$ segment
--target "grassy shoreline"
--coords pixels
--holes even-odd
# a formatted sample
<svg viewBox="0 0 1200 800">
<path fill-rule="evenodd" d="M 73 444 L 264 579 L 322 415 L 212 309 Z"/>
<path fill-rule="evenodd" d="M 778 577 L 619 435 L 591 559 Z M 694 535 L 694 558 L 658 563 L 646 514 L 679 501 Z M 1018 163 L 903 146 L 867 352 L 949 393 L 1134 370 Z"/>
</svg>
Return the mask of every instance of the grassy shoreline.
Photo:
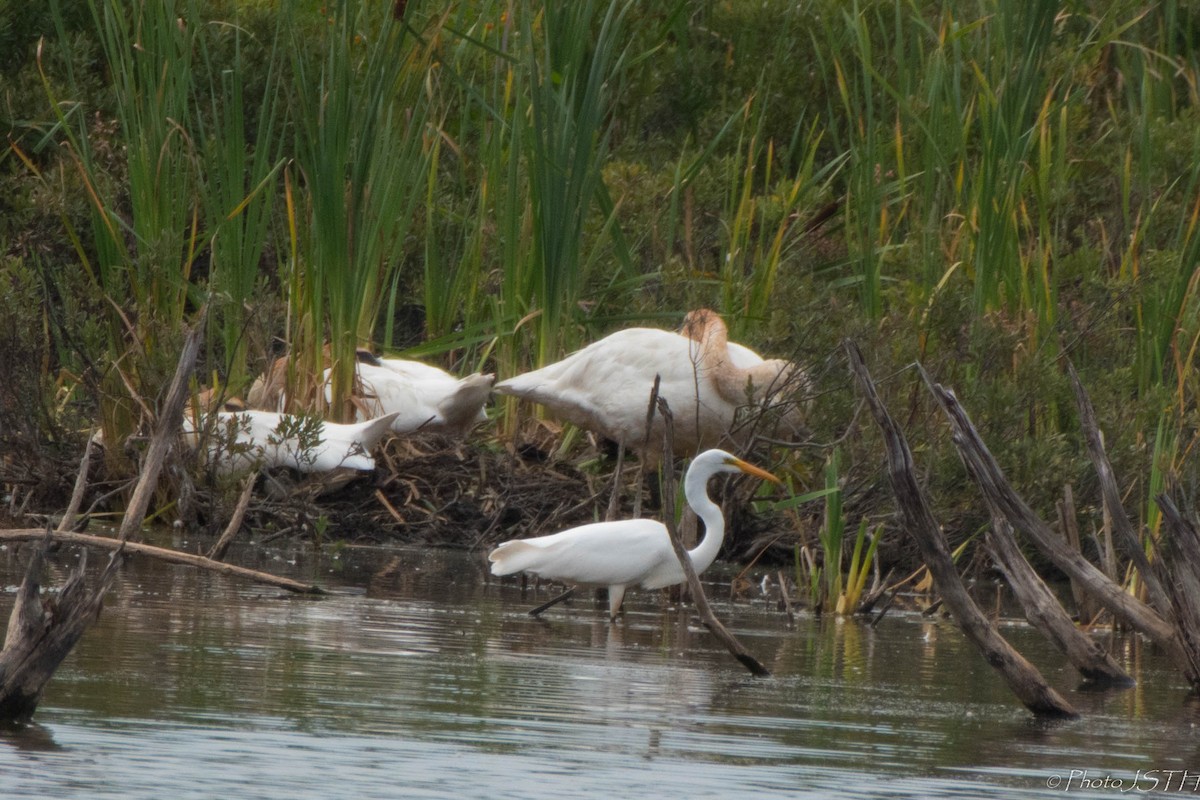
<svg viewBox="0 0 1200 800">
<path fill-rule="evenodd" d="M 29 499 L 26 511 L 53 512 L 69 493 L 81 445 L 98 425 L 115 442 L 145 429 L 172 368 L 183 325 L 205 303 L 214 311 L 199 378 L 238 393 L 286 345 L 316 373 L 325 341 L 344 369 L 355 346 L 368 343 L 417 355 L 462 372 L 484 367 L 505 378 L 631 323 L 673 327 L 688 309 L 708 305 L 724 314 L 736 340 L 804 365 L 813 378 L 808 447 L 763 449 L 758 458 L 789 476 L 797 495 L 822 489 L 832 443 L 841 443 L 842 506 L 849 527 L 884 525 L 883 559 L 910 557 L 881 477 L 879 437 L 861 420 L 837 344 L 848 335 L 866 350 L 886 401 L 906 426 L 955 546 L 986 522 L 935 408 L 909 365 L 916 360 L 957 392 L 1018 489 L 1049 519 L 1066 483 L 1073 484 L 1084 531 L 1104 526 L 1060 356 L 1071 357 L 1092 395 L 1127 505 L 1152 546 L 1160 523 L 1151 497 L 1165 486 L 1196 507 L 1197 348 L 1200 343 L 1200 137 L 1196 133 L 1199 24 L 1185 4 L 940 2 L 580 3 L 559 11 L 528 0 L 481 0 L 435 8 L 410 2 L 401 21 L 356 4 L 198 2 L 136 3 L 136 26 L 112 0 L 60 0 L 40 10 L 5 5 L 0 201 L 0 432 L 4 481 Z M 468 445 L 487 457 L 519 438 L 524 412 L 504 401 Z M 816 541 L 824 511 L 817 501 L 773 522 L 797 541 Z M 132 468 L 122 450 L 109 455 L 103 479 L 115 481 Z M 166 483 L 158 507 L 175 503 L 182 483 Z M 573 463 L 594 461 L 587 448 L 575 449 Z"/>
</svg>

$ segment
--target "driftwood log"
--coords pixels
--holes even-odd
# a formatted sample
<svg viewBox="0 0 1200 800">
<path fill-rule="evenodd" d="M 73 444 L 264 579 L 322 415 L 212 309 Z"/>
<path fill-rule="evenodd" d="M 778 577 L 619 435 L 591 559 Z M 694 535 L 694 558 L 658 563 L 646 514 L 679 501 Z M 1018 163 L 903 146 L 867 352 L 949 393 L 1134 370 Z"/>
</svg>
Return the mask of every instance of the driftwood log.
<svg viewBox="0 0 1200 800">
<path fill-rule="evenodd" d="M 971 598 L 957 570 L 943 534 L 916 479 L 912 453 L 902 432 L 881 401 L 860 350 L 852 341 L 846 340 L 844 345 L 854 377 L 883 435 L 887 458 L 889 479 L 907 529 L 916 541 L 945 606 L 954 617 L 966 636 L 981 652 L 989 664 L 999 672 L 1010 689 L 1031 712 L 1040 717 L 1073 718 L 1079 716 L 1075 710 L 1016 649 L 1009 644 Z"/>
<path fill-rule="evenodd" d="M 1022 554 L 1011 527 L 1003 516 L 992 508 L 992 528 L 986 535 L 986 544 L 993 561 L 1003 574 L 1031 625 L 1042 633 L 1072 664 L 1080 673 L 1088 685 L 1095 687 L 1132 687 L 1136 682 L 1108 653 L 1103 645 L 1079 629 L 1051 591 Z"/>
<path fill-rule="evenodd" d="M 296 594 L 319 595 L 326 593 L 320 587 L 267 573 L 192 554 L 137 542 L 121 543 L 118 539 L 81 533 L 65 532 L 54 532 L 49 537 L 55 542 L 92 547 L 113 551 L 123 548 L 125 555 L 140 555 L 171 563 L 199 568 L 276 587 Z M 0 542 L 32 541 L 44 537 L 44 532 L 37 529 L 0 530 Z"/>
<path fill-rule="evenodd" d="M 41 597 L 40 578 L 50 539 L 48 530 L 43 536 L 45 542 L 30 559 L 23 581 L 17 593 L 0 657 L 0 721 L 10 724 L 28 722 L 42 697 L 46 684 L 100 611 L 104 594 L 113 582 L 121 559 L 119 550 L 114 552 L 95 589 L 89 590 L 85 584 L 86 549 L 81 555 L 78 565 L 55 597 Z"/>
<path fill-rule="evenodd" d="M 164 460 L 180 424 L 187 383 L 199 351 L 205 314 L 202 309 L 197 324 L 189 331 L 133 496 L 121 526 L 119 540 L 111 540 L 113 553 L 98 585 L 91 592 L 85 587 L 83 569 L 87 556 L 81 557 L 79 567 L 66 582 L 55 600 L 42 602 L 39 582 L 45 551 L 51 541 L 82 535 L 65 532 L 77 510 L 90 458 L 91 446 L 86 447 L 71 503 L 58 532 L 34 532 L 26 538 L 45 539 L 46 544 L 35 553 L 28 566 L 23 584 L 16 597 L 0 658 L 0 721 L 11 723 L 28 721 L 34 712 L 46 685 L 59 665 L 98 614 L 106 594 L 124 557 L 122 545 L 130 534 L 141 526 Z"/>
<path fill-rule="evenodd" d="M 53 673 L 99 613 L 105 595 L 127 553 L 137 552 L 177 563 L 198 566 L 277 585 L 290 590 L 311 593 L 321 592 L 315 587 L 179 552 L 127 541 L 141 527 L 164 462 L 179 429 L 189 380 L 199 351 L 206 314 L 202 308 L 196 325 L 188 332 L 172 382 L 165 397 L 135 489 L 116 539 L 69 532 L 69 527 L 79 507 L 91 452 L 90 442 L 84 454 L 72 499 L 58 531 L 20 530 L 0 532 L 0 541 L 44 540 L 45 544 L 32 557 L 16 597 L 0 658 L 0 722 L 24 722 L 31 718 Z M 78 569 L 70 576 L 55 599 L 42 599 L 40 593 L 39 577 L 43 567 L 46 547 L 53 541 L 106 548 L 113 554 L 96 587 L 89 591 L 84 584 L 85 548 Z"/>
<path fill-rule="evenodd" d="M 989 492 L 983 491 L 984 498 L 990 513 L 992 525 L 985 538 L 987 548 L 994 562 L 1003 574 L 1031 625 L 1045 636 L 1075 667 L 1088 683 L 1098 686 L 1131 686 L 1136 683 L 1108 654 L 1103 646 L 1079 629 L 1053 593 L 1045 584 L 1021 552 L 1010 523 Z M 953 394 L 931 380 L 927 373 L 921 370 L 922 376 L 936 399 L 948 416 L 954 430 L 953 439 L 969 475 L 976 484 L 983 487 L 987 479 L 978 472 L 980 460 L 968 458 L 963 442 L 969 440 L 981 440 L 965 411 L 960 406 L 954 414 L 948 406 Z"/>
</svg>

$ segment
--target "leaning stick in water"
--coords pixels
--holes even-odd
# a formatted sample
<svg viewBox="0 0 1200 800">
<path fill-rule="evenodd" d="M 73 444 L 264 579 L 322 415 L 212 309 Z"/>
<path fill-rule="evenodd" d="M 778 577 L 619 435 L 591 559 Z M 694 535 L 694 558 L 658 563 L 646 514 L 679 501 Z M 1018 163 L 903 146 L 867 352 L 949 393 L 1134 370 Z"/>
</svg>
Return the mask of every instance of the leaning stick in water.
<svg viewBox="0 0 1200 800">
<path fill-rule="evenodd" d="M 770 677 L 771 673 L 725 628 L 712 611 L 690 557 L 683 544 L 676 526 L 674 502 L 675 496 L 673 463 L 673 416 L 665 398 L 658 396 L 659 380 L 657 375 L 652 392 L 652 401 L 656 400 L 655 407 L 664 420 L 663 481 L 663 520 L 673 548 L 683 570 L 694 604 L 703 624 L 726 648 L 738 661 L 757 677 Z"/>
<path fill-rule="evenodd" d="M 992 520 L 991 530 L 985 536 L 986 548 L 1005 577 L 1031 625 L 1045 636 L 1075 667 L 1087 682 L 1099 686 L 1131 687 L 1136 683 L 1107 652 L 1102 644 L 1078 629 L 1056 597 L 1044 583 L 1022 553 L 1011 525 L 991 495 L 984 491 L 983 496 Z M 931 392 L 948 416 L 954 431 L 954 441 L 961 449 L 963 441 L 980 438 L 965 410 L 959 407 L 954 414 L 948 404 L 953 394 L 937 383 L 921 368 L 920 373 Z M 972 480 L 981 487 L 987 485 L 987 481 L 978 471 L 978 464 L 960 449 L 963 464 Z"/>
<path fill-rule="evenodd" d="M 240 530 L 249 507 L 257 475 L 253 473 L 245 479 L 243 488 L 231 517 L 224 531 L 207 555 L 209 559 L 219 560 L 223 559 L 233 539 Z"/>
<path fill-rule="evenodd" d="M 147 451 L 141 473 L 125 512 L 118 534 L 118 540 L 126 541 L 143 523 L 165 459 L 176 437 L 181 425 L 184 405 L 188 394 L 188 383 L 198 355 L 207 317 L 207 305 L 199 310 L 198 321 L 187 334 L 175 373 L 158 416 L 158 420 Z"/>
<path fill-rule="evenodd" d="M 1040 717 L 1074 718 L 1079 715 L 1068 702 L 1048 684 L 1039 671 L 1002 637 L 988 618 L 973 601 L 958 573 L 941 529 L 915 476 L 912 453 L 902 432 L 881 401 L 860 350 L 855 343 L 847 339 L 844 343 L 852 373 L 882 433 L 886 451 L 889 479 L 907 530 L 916 541 L 941 597 L 967 638 L 978 648 L 989 664 L 999 671 L 1010 689 L 1031 712 Z"/>
</svg>

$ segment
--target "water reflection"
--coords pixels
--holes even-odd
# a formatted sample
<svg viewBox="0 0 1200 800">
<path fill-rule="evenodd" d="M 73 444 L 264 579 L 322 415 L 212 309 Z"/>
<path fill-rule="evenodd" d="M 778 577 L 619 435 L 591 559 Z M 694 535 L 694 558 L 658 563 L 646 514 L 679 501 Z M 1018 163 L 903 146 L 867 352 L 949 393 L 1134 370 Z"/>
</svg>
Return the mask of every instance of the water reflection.
<svg viewBox="0 0 1200 800">
<path fill-rule="evenodd" d="M 323 560 L 301 548 L 259 555 L 258 566 L 324 584 L 335 592 L 324 600 L 305 600 L 192 570 L 131 561 L 98 623 L 52 681 L 35 726 L 0 736 L 0 785 L 6 797 L 555 797 L 647 794 L 890 797 L 1050 796 L 1046 781 L 1075 769 L 1115 774 L 1200 766 L 1196 706 L 1182 703 L 1186 688 L 1152 649 L 1118 642 L 1120 658 L 1140 682 L 1132 692 L 1072 693 L 1078 677 L 1027 628 L 1009 625 L 1004 631 L 1086 715 L 1083 722 L 1045 725 L 1032 721 L 949 621 L 893 613 L 876 628 L 836 619 L 799 616 L 793 628 L 768 598 L 714 603 L 718 613 L 776 676 L 768 680 L 751 679 L 694 621 L 688 609 L 647 591 L 629 594 L 624 620 L 612 625 L 591 597 L 580 597 L 535 621 L 524 612 L 551 592 L 488 580 L 481 556 L 451 552 L 346 550 Z M 17 583 L 21 566 L 10 556 L 0 560 L 6 587 Z"/>
</svg>

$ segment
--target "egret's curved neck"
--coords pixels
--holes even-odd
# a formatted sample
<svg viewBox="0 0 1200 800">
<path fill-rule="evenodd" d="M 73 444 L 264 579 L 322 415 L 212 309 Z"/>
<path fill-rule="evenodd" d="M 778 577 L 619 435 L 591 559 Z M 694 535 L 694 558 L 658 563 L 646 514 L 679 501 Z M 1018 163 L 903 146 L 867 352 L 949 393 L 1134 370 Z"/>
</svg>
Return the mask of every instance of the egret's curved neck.
<svg viewBox="0 0 1200 800">
<path fill-rule="evenodd" d="M 696 572 L 701 573 L 714 561 L 720 550 L 724 537 L 724 519 L 720 507 L 710 499 L 707 490 L 708 479 L 717 471 L 707 468 L 696 469 L 694 464 L 685 477 L 685 495 L 689 505 L 705 525 L 705 535 L 698 545 L 688 552 Z"/>
</svg>

